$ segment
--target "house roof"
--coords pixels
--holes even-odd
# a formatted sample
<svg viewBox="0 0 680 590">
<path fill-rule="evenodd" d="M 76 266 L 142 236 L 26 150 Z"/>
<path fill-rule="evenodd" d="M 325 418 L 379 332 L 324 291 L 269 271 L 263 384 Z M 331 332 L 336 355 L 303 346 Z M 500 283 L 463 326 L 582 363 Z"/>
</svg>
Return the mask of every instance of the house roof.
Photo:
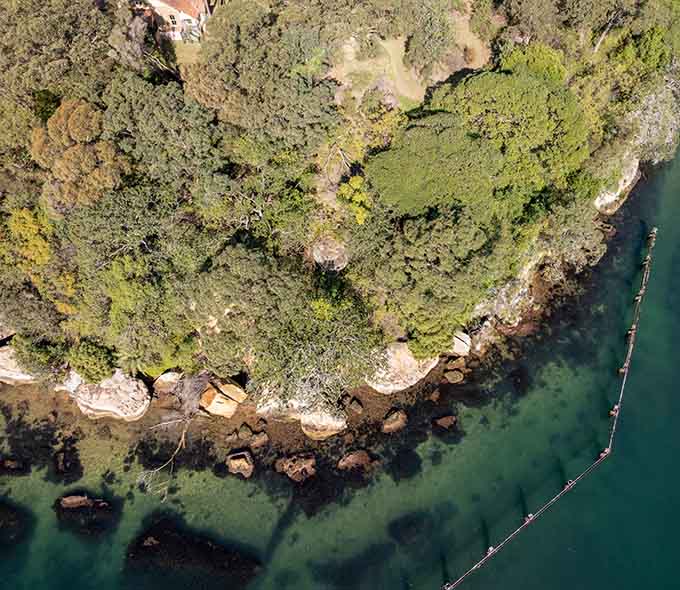
<svg viewBox="0 0 680 590">
<path fill-rule="evenodd" d="M 158 0 L 158 1 L 186 14 L 197 20 L 199 20 L 201 14 L 206 13 L 206 4 L 204 0 Z"/>
</svg>

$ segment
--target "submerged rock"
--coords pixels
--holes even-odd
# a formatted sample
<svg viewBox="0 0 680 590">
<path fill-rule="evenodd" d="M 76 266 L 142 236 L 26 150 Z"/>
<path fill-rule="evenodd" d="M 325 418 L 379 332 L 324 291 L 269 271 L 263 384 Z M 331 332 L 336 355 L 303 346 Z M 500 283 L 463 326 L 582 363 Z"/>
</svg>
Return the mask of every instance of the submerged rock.
<svg viewBox="0 0 680 590">
<path fill-rule="evenodd" d="M 216 588 L 238 590 L 246 587 L 257 575 L 261 568 L 261 564 L 254 556 L 243 550 L 238 550 L 180 526 L 175 519 L 164 515 L 149 527 L 129 545 L 126 557 L 126 575 L 131 576 L 140 576 L 154 582 L 153 587 L 162 588 L 165 583 L 172 583 L 173 588 L 183 583 L 192 588 Z M 131 584 L 130 588 L 139 587 Z"/>
<path fill-rule="evenodd" d="M 460 383 L 464 381 L 464 375 L 461 371 L 457 370 L 449 371 L 444 373 L 444 378 L 451 384 L 456 384 Z"/>
<path fill-rule="evenodd" d="M 0 475 L 26 475 L 30 473 L 31 467 L 29 463 L 13 457 L 6 457 L 0 456 Z"/>
<path fill-rule="evenodd" d="M 388 346 L 385 366 L 376 372 L 366 383 L 372 388 L 382 394 L 389 395 L 408 388 L 414 385 L 424 378 L 438 364 L 439 358 L 433 358 L 418 360 L 413 355 L 405 342 L 395 342 Z"/>
<path fill-rule="evenodd" d="M 372 466 L 373 462 L 367 451 L 363 450 L 357 450 L 344 455 L 337 464 L 337 468 L 342 471 L 359 469 L 364 470 L 369 468 Z"/>
<path fill-rule="evenodd" d="M 443 416 L 439 418 L 436 418 L 433 422 L 434 425 L 444 429 L 448 430 L 455 426 L 457 422 L 457 417 L 451 414 L 449 415 Z"/>
<path fill-rule="evenodd" d="M 0 500 L 0 551 L 8 548 L 12 548 L 25 539 L 29 531 L 32 520 L 30 514 L 15 506 L 4 501 Z"/>
<path fill-rule="evenodd" d="M 383 421 L 382 426 L 382 432 L 387 433 L 393 433 L 403 429 L 407 424 L 408 420 L 406 412 L 401 409 L 392 409 L 387 415 Z"/>
<path fill-rule="evenodd" d="M 111 531 L 117 527 L 121 514 L 120 509 L 112 502 L 99 498 L 95 498 L 86 493 L 76 493 L 59 498 L 54 505 L 60 527 L 79 535 L 88 536 L 96 536 Z"/>
<path fill-rule="evenodd" d="M 254 462 L 251 454 L 247 451 L 241 451 L 227 455 L 226 464 L 229 473 L 236 475 L 240 475 L 247 479 L 251 477 L 254 471 Z"/>
<path fill-rule="evenodd" d="M 316 460 L 313 454 L 302 454 L 278 459 L 275 464 L 275 470 L 286 475 L 292 480 L 299 483 L 315 475 L 316 471 Z"/>
<path fill-rule="evenodd" d="M 72 395 L 78 406 L 83 413 L 92 419 L 107 418 L 121 419 L 128 422 L 135 421 L 143 417 L 150 405 L 150 397 L 149 392 L 142 381 L 126 375 L 118 368 L 113 376 L 102 381 L 98 385 L 88 384 L 80 385 Z"/>
<path fill-rule="evenodd" d="M 36 383 L 38 379 L 34 376 L 24 370 L 19 364 L 16 358 L 16 354 L 14 350 L 11 346 L 5 346 L 0 349 L 0 382 L 15 386 Z"/>
</svg>

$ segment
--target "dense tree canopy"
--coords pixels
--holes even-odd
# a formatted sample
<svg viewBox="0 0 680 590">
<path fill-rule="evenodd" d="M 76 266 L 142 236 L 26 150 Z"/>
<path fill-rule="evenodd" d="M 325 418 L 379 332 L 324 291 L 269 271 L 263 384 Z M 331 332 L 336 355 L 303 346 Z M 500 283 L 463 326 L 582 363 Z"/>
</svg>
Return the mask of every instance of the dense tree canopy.
<svg viewBox="0 0 680 590">
<path fill-rule="evenodd" d="M 476 0 L 471 3 L 448 0 L 231 1 L 212 15 L 195 60 L 188 64 L 131 5 L 75 0 L 13 0 L 0 8 L 0 234 L 0 323 L 15 329 L 14 345 L 24 364 L 57 377 L 69 366 L 94 382 L 118 367 L 154 377 L 166 369 L 207 370 L 224 377 L 245 371 L 252 391 L 287 398 L 302 394 L 333 406 L 344 389 L 360 383 L 381 361 L 381 351 L 392 338 L 404 338 L 418 356 L 435 355 L 449 348 L 453 333 L 472 318 L 474 308 L 514 275 L 541 241 L 580 246 L 569 258 L 575 266 L 599 252 L 590 203 L 600 189 L 611 183 L 636 130 L 630 115 L 665 84 L 680 50 L 680 9 L 676 0 Z M 350 265 L 336 273 L 315 262 L 315 246 L 324 241 L 338 244 Z M 483 68 L 470 72 L 471 41 L 494 56 Z M 470 23 L 470 37 L 455 39 Z"/>
</svg>

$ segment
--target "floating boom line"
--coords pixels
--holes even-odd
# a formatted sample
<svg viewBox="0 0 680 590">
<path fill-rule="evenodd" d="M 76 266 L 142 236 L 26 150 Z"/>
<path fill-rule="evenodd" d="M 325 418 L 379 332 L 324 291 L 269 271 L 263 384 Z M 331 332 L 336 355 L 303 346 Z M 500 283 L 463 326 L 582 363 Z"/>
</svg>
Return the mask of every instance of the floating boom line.
<svg viewBox="0 0 680 590">
<path fill-rule="evenodd" d="M 633 323 L 627 333 L 628 343 L 624 364 L 617 370 L 622 377 L 618 400 L 610 412 L 612 419 L 610 429 L 608 446 L 603 449 L 596 460 L 592 463 L 573 480 L 569 480 L 559 492 L 545 503 L 534 513 L 530 513 L 524 517 L 524 522 L 501 541 L 498 545 L 489 547 L 484 556 L 455 581 L 445 583 L 440 590 L 454 590 L 467 578 L 490 560 L 526 528 L 552 507 L 556 502 L 573 489 L 575 485 L 590 474 L 606 460 L 612 453 L 629 372 L 631 361 L 635 346 L 640 317 L 641 308 L 650 278 L 653 250 L 656 243 L 658 228 L 654 227 L 648 235 L 647 240 L 647 254 L 643 262 L 643 273 L 640 289 L 634 299 Z"/>
</svg>

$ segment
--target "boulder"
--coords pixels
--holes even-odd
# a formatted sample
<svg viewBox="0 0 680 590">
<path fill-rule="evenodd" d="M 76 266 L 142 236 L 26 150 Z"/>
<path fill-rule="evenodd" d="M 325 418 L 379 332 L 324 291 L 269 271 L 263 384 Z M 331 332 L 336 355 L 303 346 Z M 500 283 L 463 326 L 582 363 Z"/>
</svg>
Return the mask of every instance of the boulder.
<svg viewBox="0 0 680 590">
<path fill-rule="evenodd" d="M 263 431 L 253 434 L 250 440 L 249 445 L 251 449 L 256 449 L 265 446 L 269 443 L 269 437 L 267 433 Z"/>
<path fill-rule="evenodd" d="M 251 438 L 253 434 L 251 427 L 246 423 L 242 423 L 238 430 L 237 436 L 241 440 L 247 440 Z"/>
<path fill-rule="evenodd" d="M 357 398 L 355 397 L 349 402 L 348 409 L 356 414 L 363 414 L 363 408 L 364 410 L 362 402 Z"/>
<path fill-rule="evenodd" d="M 395 342 L 388 346 L 385 365 L 366 381 L 369 386 L 380 393 L 387 395 L 406 389 L 414 385 L 426 376 L 438 363 L 438 357 L 420 360 L 415 358 L 405 342 Z"/>
<path fill-rule="evenodd" d="M 451 384 L 456 384 L 461 383 L 464 379 L 464 375 L 461 371 L 457 370 L 447 371 L 444 374 L 444 378 Z"/>
<path fill-rule="evenodd" d="M 229 419 L 236 413 L 239 403 L 228 397 L 219 391 L 212 385 L 208 385 L 201 396 L 200 401 L 200 407 L 213 416 L 220 416 Z"/>
<path fill-rule="evenodd" d="M 452 415 L 447 415 L 436 419 L 433 422 L 434 425 L 444 429 L 448 430 L 455 426 L 457 422 L 456 416 Z"/>
<path fill-rule="evenodd" d="M 401 409 L 392 409 L 386 416 L 382 424 L 382 431 L 385 433 L 393 433 L 403 429 L 407 424 L 408 420 L 406 412 Z"/>
<path fill-rule="evenodd" d="M 106 418 L 120 419 L 129 422 L 138 420 L 143 417 L 150 405 L 150 398 L 148 390 L 142 381 L 126 375 L 118 368 L 112 377 L 106 379 L 95 385 L 91 384 L 81 384 L 72 395 L 79 408 L 84 414 L 93 419 Z"/>
<path fill-rule="evenodd" d="M 446 363 L 446 370 L 463 370 L 466 366 L 466 362 L 464 357 L 460 357 L 450 361 Z"/>
<path fill-rule="evenodd" d="M 153 383 L 153 391 L 159 397 L 171 394 L 183 376 L 183 373 L 175 371 L 169 371 L 159 376 Z"/>
<path fill-rule="evenodd" d="M 312 256 L 317 264 L 325 270 L 338 272 L 347 266 L 349 259 L 345 245 L 332 237 L 326 236 L 316 240 L 312 246 L 311 250 Z"/>
<path fill-rule="evenodd" d="M 5 346 L 0 349 L 0 382 L 12 385 L 22 385 L 31 384 L 37 382 L 37 378 L 23 370 L 18 363 L 14 349 L 10 346 Z"/>
<path fill-rule="evenodd" d="M 247 398 L 247 393 L 240 386 L 233 382 L 229 381 L 215 381 L 213 384 L 221 393 L 238 403 L 243 403 Z"/>
<path fill-rule="evenodd" d="M 337 463 L 337 468 L 342 471 L 358 469 L 368 469 L 373 463 L 369 454 L 364 450 L 357 450 L 349 453 L 343 456 Z"/>
<path fill-rule="evenodd" d="M 300 419 L 300 425 L 303 432 L 306 436 L 313 440 L 324 440 L 336 435 L 346 429 L 347 426 L 346 417 L 336 413 L 327 412 L 322 410 L 321 411 L 309 412 L 304 413 Z"/>
<path fill-rule="evenodd" d="M 283 458 L 279 458 L 275 463 L 275 470 L 280 473 L 283 473 L 292 480 L 298 483 L 302 482 L 316 474 L 316 460 L 313 454 L 301 454 Z"/>
<path fill-rule="evenodd" d="M 227 456 L 226 463 L 229 473 L 242 476 L 243 478 L 247 479 L 251 477 L 254 471 L 254 462 L 251 454 L 247 451 L 238 451 L 240 452 L 233 453 Z"/>
<path fill-rule="evenodd" d="M 451 352 L 456 355 L 460 357 L 465 357 L 469 355 L 471 348 L 471 338 L 466 332 L 459 331 L 454 334 L 453 342 L 453 346 Z"/>
</svg>

